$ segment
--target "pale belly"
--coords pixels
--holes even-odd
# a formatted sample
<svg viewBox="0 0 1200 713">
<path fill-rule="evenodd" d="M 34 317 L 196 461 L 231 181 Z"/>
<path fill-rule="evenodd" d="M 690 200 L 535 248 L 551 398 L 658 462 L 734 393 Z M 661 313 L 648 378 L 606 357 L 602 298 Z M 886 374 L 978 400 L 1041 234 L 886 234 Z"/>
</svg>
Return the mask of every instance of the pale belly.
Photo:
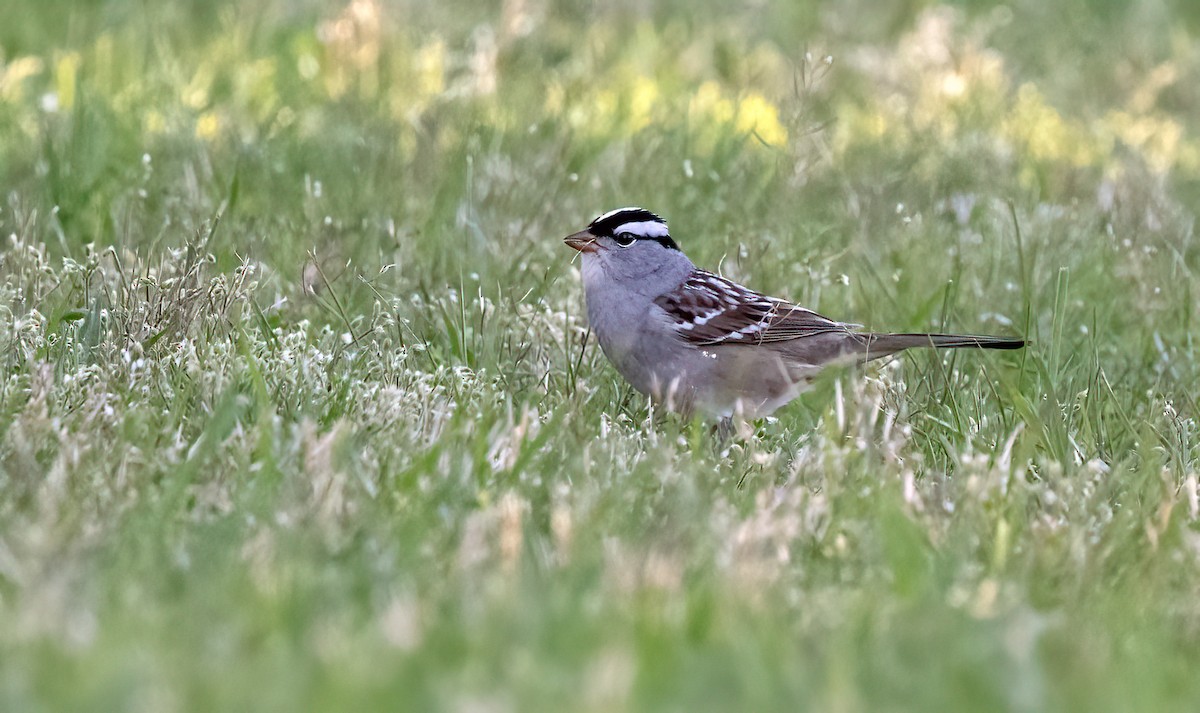
<svg viewBox="0 0 1200 713">
<path fill-rule="evenodd" d="M 627 381 L 636 389 L 670 410 L 688 414 L 702 414 L 723 419 L 735 415 L 747 418 L 755 418 L 768 415 L 797 396 L 807 387 L 818 368 L 788 363 L 772 352 L 731 345 L 696 348 L 681 344 L 664 346 L 660 340 L 632 339 L 622 344 L 600 342 L 605 354 Z"/>
</svg>

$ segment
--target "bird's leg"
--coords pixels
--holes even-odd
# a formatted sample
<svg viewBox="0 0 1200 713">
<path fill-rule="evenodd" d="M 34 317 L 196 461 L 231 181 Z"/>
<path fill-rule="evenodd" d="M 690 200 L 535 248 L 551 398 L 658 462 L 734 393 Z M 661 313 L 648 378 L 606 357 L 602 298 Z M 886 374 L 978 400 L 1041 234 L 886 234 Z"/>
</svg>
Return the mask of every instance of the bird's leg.
<svg viewBox="0 0 1200 713">
<path fill-rule="evenodd" d="M 716 441 L 718 451 L 722 450 L 730 441 L 735 431 L 735 425 L 731 416 L 727 416 L 720 419 L 713 427 L 712 433 Z"/>
</svg>

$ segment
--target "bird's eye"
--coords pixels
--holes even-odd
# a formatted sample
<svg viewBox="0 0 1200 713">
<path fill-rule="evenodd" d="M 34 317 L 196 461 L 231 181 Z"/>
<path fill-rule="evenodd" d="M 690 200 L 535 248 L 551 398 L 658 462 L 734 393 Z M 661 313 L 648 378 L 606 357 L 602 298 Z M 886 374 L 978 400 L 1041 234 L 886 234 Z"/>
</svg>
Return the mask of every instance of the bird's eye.
<svg viewBox="0 0 1200 713">
<path fill-rule="evenodd" d="M 636 238 L 633 234 L 626 232 L 615 235 L 614 240 L 620 247 L 629 247 L 635 242 Z"/>
</svg>

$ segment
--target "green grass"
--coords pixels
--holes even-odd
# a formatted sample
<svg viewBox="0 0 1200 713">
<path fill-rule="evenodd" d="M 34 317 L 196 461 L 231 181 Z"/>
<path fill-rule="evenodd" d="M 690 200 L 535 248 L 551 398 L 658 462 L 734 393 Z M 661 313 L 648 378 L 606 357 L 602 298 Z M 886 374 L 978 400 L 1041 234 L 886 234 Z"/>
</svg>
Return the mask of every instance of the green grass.
<svg viewBox="0 0 1200 713">
<path fill-rule="evenodd" d="M 44 1 L 0 9 L 0 611 L 0 711 L 445 710 L 1194 711 L 1200 702 L 1200 556 L 1196 206 L 1200 204 L 1200 15 L 1184 0 L 961 3 L 660 3 L 611 9 L 574 2 L 141 3 Z M 705 425 L 649 412 L 588 339 L 576 265 L 560 239 L 606 209 L 639 203 L 668 217 L 675 237 L 700 264 L 872 329 L 938 329 L 1027 335 L 1035 345 L 1021 354 L 912 354 L 877 368 L 829 374 L 812 392 L 719 450 Z"/>
</svg>

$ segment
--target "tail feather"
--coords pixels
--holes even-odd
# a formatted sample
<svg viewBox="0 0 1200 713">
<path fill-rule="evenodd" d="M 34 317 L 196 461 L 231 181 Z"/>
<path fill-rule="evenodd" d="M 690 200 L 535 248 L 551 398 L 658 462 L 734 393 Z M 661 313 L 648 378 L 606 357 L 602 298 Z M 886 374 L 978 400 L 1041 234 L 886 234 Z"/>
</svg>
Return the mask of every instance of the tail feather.
<svg viewBox="0 0 1200 713">
<path fill-rule="evenodd" d="M 865 361 L 888 356 L 909 348 L 973 348 L 1011 350 L 1023 348 L 1028 343 L 1022 339 L 991 336 L 910 333 L 896 334 L 886 334 L 875 333 L 860 335 L 866 338 Z"/>
</svg>

